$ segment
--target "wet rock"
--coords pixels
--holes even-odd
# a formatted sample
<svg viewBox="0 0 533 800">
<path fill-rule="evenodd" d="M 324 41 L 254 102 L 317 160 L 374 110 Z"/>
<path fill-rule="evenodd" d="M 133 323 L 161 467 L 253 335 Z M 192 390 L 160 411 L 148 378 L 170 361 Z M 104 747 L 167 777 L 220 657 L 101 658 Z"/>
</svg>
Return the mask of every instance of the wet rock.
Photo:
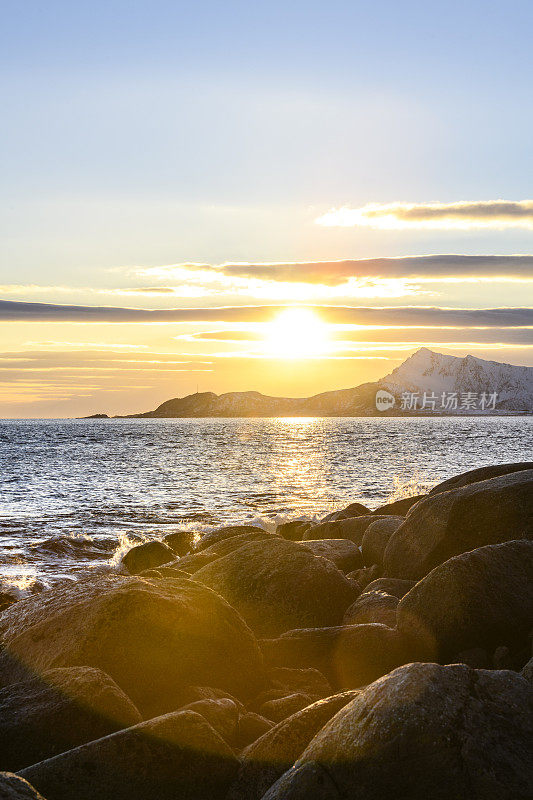
<svg viewBox="0 0 533 800">
<path fill-rule="evenodd" d="M 122 557 L 122 563 L 126 570 L 132 575 L 136 575 L 144 570 L 156 568 L 164 564 L 174 561 L 175 557 L 174 551 L 167 545 L 160 541 L 150 541 L 133 547 Z"/>
<path fill-rule="evenodd" d="M 43 673 L 42 677 L 9 686 L 0 691 L 0 769 L 16 771 L 84 743 L 141 722 L 140 713 L 113 680 L 100 670 L 88 667 L 55 668 Z"/>
<path fill-rule="evenodd" d="M 312 527 L 312 523 L 308 521 L 294 520 L 277 526 L 276 533 L 286 539 L 294 541 L 297 541 L 303 538 L 304 534 Z"/>
<path fill-rule="evenodd" d="M 215 551 L 209 550 L 205 552 L 190 553 L 180 558 L 175 562 L 173 562 L 172 567 L 182 572 L 193 575 L 202 567 L 213 562 L 219 558 L 219 555 Z"/>
<path fill-rule="evenodd" d="M 258 534 L 262 535 L 266 538 L 270 535 L 262 528 L 258 526 L 246 525 L 236 525 L 223 527 L 203 534 L 196 542 L 194 546 L 194 552 L 199 552 L 207 548 L 231 538 L 247 534 Z"/>
<path fill-rule="evenodd" d="M 174 562 L 170 563 L 172 564 L 162 566 L 156 569 L 145 570 L 139 573 L 139 577 L 148 578 L 159 578 L 187 579 L 191 576 L 188 573 L 173 566 Z"/>
<path fill-rule="evenodd" d="M 356 517 L 337 520 L 339 521 L 324 522 L 311 526 L 302 537 L 302 541 L 309 540 L 348 539 L 358 546 L 361 545 L 364 533 L 369 525 L 376 521 L 376 517 L 369 514 L 360 517 Z"/>
<path fill-rule="evenodd" d="M 187 554 L 192 548 L 194 540 L 194 534 L 188 530 L 182 530 L 165 535 L 163 540 L 173 551 L 176 556 L 181 557 Z"/>
<path fill-rule="evenodd" d="M 367 515 L 373 513 L 367 507 L 360 503 L 356 502 L 350 504 L 342 510 L 331 512 L 321 519 L 321 522 L 327 522 Z"/>
<path fill-rule="evenodd" d="M 475 671 L 463 665 L 408 664 L 370 685 L 331 719 L 314 738 L 291 770 L 263 798 L 273 800 L 322 796 L 325 772 L 339 797 L 357 800 L 449 800 L 455 798 L 466 800 L 529 800 L 533 783 L 531 694 L 525 681 L 512 672 Z M 320 768 L 319 776 L 312 774 L 317 764 Z M 302 777 L 305 766 L 312 771 Z"/>
<path fill-rule="evenodd" d="M 361 548 L 363 563 L 367 566 L 371 566 L 374 564 L 383 565 L 383 556 L 388 543 L 392 535 L 400 526 L 404 521 L 404 517 L 392 515 L 378 520 L 368 526 L 363 537 Z"/>
<path fill-rule="evenodd" d="M 343 625 L 350 625 L 370 623 L 379 623 L 392 627 L 396 627 L 396 611 L 399 600 L 396 596 L 389 594 L 381 589 L 371 590 L 367 590 L 346 610 L 343 620 Z"/>
<path fill-rule="evenodd" d="M 219 557 L 227 555 L 235 551 L 248 544 L 264 541 L 275 541 L 281 538 L 275 534 L 268 533 L 260 529 L 256 529 L 256 531 L 241 534 L 229 537 L 204 548 L 200 553 L 203 555 L 214 553 Z"/>
<path fill-rule="evenodd" d="M 318 540 L 307 540 L 299 543 L 312 552 L 314 555 L 326 558 L 334 563 L 338 569 L 344 572 L 349 572 L 362 567 L 362 558 L 359 549 L 351 540 L 345 539 L 320 539 Z"/>
<path fill-rule="evenodd" d="M 243 533 L 227 537 L 212 544 L 197 552 L 190 553 L 178 560 L 176 564 L 182 570 L 193 575 L 202 567 L 215 561 L 224 556 L 228 555 L 246 545 L 254 542 L 281 538 L 257 528 L 253 532 Z"/>
<path fill-rule="evenodd" d="M 266 733 L 243 752 L 241 758 L 241 766 L 237 776 L 229 791 L 227 800 L 259 800 L 274 782 L 298 759 L 309 743 L 325 724 L 342 708 L 356 696 L 357 692 L 352 691 L 336 695 L 314 703 L 281 722 Z M 308 795 L 314 799 L 316 795 Z"/>
<path fill-rule="evenodd" d="M 420 502 L 389 540 L 384 557 L 384 571 L 387 576 L 418 580 L 435 567 L 453 556 L 487 545 L 517 539 L 533 537 L 533 470 L 516 472 L 433 495 Z"/>
<path fill-rule="evenodd" d="M 271 538 L 266 541 L 249 544 L 195 572 L 195 579 L 219 593 L 240 613 L 256 633 L 263 636 L 275 635 L 289 629 L 305 625 L 326 625 L 340 622 L 345 610 L 353 598 L 354 589 L 342 573 L 328 560 L 314 556 L 304 547 L 279 537 Z"/>
<path fill-rule="evenodd" d="M 89 743 L 23 770 L 20 775 L 37 787 L 48 800 L 85 800 L 145 800 L 152 798 L 159 800 L 176 800 L 179 796 L 191 800 L 222 800 L 238 769 L 238 762 L 231 749 L 201 715 L 190 711 L 174 712 Z"/>
<path fill-rule="evenodd" d="M 134 578 L 109 574 L 79 581 L 75 586 L 59 587 L 19 602 L 6 611 L 0 619 L 0 630 L 10 659 L 0 658 L 0 677 L 4 686 L 10 682 L 10 668 L 17 659 L 38 673 L 55 666 L 89 665 L 106 671 L 138 707 L 144 716 L 178 707 L 188 685 L 212 684 L 241 698 L 254 695 L 262 688 L 264 677 L 261 654 L 257 642 L 239 614 L 218 595 L 199 583 L 188 580 Z"/>
<path fill-rule="evenodd" d="M 0 800 L 44 800 L 40 794 L 24 779 L 10 772 L 0 772 Z"/>
<path fill-rule="evenodd" d="M 0 591 L 0 613 L 16 602 L 18 598 L 11 593 L 7 591 Z"/>
<path fill-rule="evenodd" d="M 371 513 L 375 515 L 385 515 L 406 516 L 417 503 L 428 496 L 425 494 L 402 498 L 398 500 L 379 507 Z"/>
<path fill-rule="evenodd" d="M 377 591 L 383 591 L 400 599 L 415 585 L 414 581 L 390 578 L 378 578 L 367 585 L 364 592 Z"/>
<path fill-rule="evenodd" d="M 522 540 L 487 546 L 459 555 L 438 566 L 408 592 L 399 603 L 397 612 L 398 626 L 406 635 L 416 637 L 441 660 L 447 659 L 464 649 L 482 647 L 492 652 L 496 646 L 507 645 L 513 649 L 525 646 L 533 617 L 533 543 Z"/>
<path fill-rule="evenodd" d="M 462 473 L 438 484 L 431 489 L 429 493 L 430 496 L 454 489 L 460 488 L 467 485 L 520 471 L 529 470 L 533 470 L 533 462 L 519 462 L 517 463 L 502 464 L 483 467 Z"/>
</svg>

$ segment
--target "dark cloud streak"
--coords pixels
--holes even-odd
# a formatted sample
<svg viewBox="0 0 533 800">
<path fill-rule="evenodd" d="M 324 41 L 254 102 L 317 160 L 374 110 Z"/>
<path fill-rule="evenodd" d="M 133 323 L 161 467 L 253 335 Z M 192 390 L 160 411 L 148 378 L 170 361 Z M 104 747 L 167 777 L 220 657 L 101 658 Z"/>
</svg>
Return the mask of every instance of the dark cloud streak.
<svg viewBox="0 0 533 800">
<path fill-rule="evenodd" d="M 144 309 L 97 306 L 47 304 L 0 300 L 0 321 L 38 322 L 111 323 L 134 323 L 227 322 L 268 322 L 290 305 L 229 306 L 217 308 Z M 364 325 L 459 326 L 517 327 L 533 325 L 533 308 L 500 308 L 468 309 L 414 306 L 385 307 L 326 306 L 309 304 L 302 307 L 316 311 L 326 322 Z"/>
</svg>

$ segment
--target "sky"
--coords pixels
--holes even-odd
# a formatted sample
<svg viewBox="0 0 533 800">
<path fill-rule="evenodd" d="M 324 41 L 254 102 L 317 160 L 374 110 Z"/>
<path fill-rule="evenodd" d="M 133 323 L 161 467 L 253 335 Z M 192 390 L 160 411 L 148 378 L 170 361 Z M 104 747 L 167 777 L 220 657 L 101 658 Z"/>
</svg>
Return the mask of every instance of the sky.
<svg viewBox="0 0 533 800">
<path fill-rule="evenodd" d="M 102 412 L 117 414 L 148 410 L 169 398 L 197 391 L 259 390 L 266 393 L 299 396 L 354 385 L 386 375 L 419 347 L 533 366 L 533 200 L 532 3 L 464 0 L 438 3 L 386 0 L 313 2 L 183 2 L 95 0 L 86 3 L 3 0 L 0 33 L 0 175 L 0 417 L 65 417 Z"/>
</svg>

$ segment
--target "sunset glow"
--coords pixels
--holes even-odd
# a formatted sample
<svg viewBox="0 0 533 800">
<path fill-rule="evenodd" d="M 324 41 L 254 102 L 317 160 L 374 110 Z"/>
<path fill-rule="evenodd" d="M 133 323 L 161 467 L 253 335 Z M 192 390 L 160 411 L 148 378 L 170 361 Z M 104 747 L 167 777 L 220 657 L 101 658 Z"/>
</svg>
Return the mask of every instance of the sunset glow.
<svg viewBox="0 0 533 800">
<path fill-rule="evenodd" d="M 290 359 L 307 358 L 322 356 L 329 351 L 331 345 L 328 328 L 318 315 L 308 309 L 290 308 L 280 314 L 273 322 L 269 324 L 265 338 L 265 353 L 273 357 Z"/>
</svg>

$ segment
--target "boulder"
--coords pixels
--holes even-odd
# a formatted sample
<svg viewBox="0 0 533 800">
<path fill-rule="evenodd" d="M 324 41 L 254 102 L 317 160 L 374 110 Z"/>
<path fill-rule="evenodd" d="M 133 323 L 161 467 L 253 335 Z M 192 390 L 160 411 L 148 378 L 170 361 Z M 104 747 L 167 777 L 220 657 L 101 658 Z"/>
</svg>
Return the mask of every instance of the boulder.
<svg viewBox="0 0 533 800">
<path fill-rule="evenodd" d="M 180 712 L 187 711 L 192 711 L 201 715 L 226 743 L 232 747 L 236 740 L 240 713 L 238 702 L 230 698 L 215 698 L 199 700 L 195 701 L 179 709 Z"/>
<path fill-rule="evenodd" d="M 0 613 L 16 602 L 18 598 L 10 591 L 4 591 L 0 590 Z"/>
<path fill-rule="evenodd" d="M 420 502 L 390 538 L 384 557 L 384 571 L 386 576 L 418 580 L 436 566 L 454 556 L 482 546 L 517 539 L 533 537 L 533 470 L 511 473 L 433 495 Z"/>
<path fill-rule="evenodd" d="M 371 590 L 367 589 L 346 611 L 343 620 L 343 625 L 350 625 L 370 623 L 380 623 L 392 627 L 396 627 L 396 611 L 399 601 L 397 597 L 379 589 Z"/>
<path fill-rule="evenodd" d="M 275 723 L 277 723 L 283 720 L 320 699 L 313 695 L 298 693 L 293 693 L 282 697 L 269 700 L 262 704 L 258 710 L 260 715 L 270 720 Z"/>
<path fill-rule="evenodd" d="M 160 578 L 186 579 L 190 578 L 189 573 L 179 569 L 175 566 L 176 562 L 171 562 L 171 564 L 162 566 L 156 569 L 156 568 L 145 570 L 139 573 L 139 576 L 145 578 Z"/>
<path fill-rule="evenodd" d="M 193 548 L 194 552 L 199 552 L 207 548 L 231 538 L 245 534 L 263 534 L 265 538 L 271 535 L 267 533 L 264 529 L 258 526 L 250 525 L 237 525 L 233 526 L 228 526 L 220 528 L 204 533 L 195 543 Z"/>
<path fill-rule="evenodd" d="M 297 691 L 317 695 L 320 697 L 325 697 L 332 694 L 332 687 L 322 673 L 313 668 L 294 668 L 274 667 L 269 671 L 268 676 L 274 686 L 291 691 Z"/>
<path fill-rule="evenodd" d="M 173 551 L 176 556 L 181 557 L 187 554 L 192 548 L 194 541 L 194 534 L 189 530 L 180 530 L 163 536 L 163 540 Z"/>
<path fill-rule="evenodd" d="M 323 522 L 312 526 L 301 536 L 302 540 L 307 540 L 348 539 L 358 546 L 361 545 L 364 533 L 369 525 L 376 521 L 376 517 L 369 514 L 363 516 L 343 519 L 337 521 Z"/>
<path fill-rule="evenodd" d="M 227 555 L 239 549 L 245 545 L 255 542 L 266 541 L 271 540 L 276 542 L 280 538 L 275 534 L 268 533 L 260 529 L 256 529 L 256 531 L 239 534 L 214 543 L 202 549 L 198 555 L 205 556 L 215 554 L 219 557 Z"/>
<path fill-rule="evenodd" d="M 206 545 L 204 549 L 190 553 L 181 558 L 175 562 L 176 566 L 181 570 L 193 575 L 202 567 L 215 561 L 224 556 L 228 555 L 244 546 L 254 542 L 280 538 L 273 534 L 270 534 L 258 528 L 251 532 L 242 533 L 227 537 L 215 542 L 210 545 Z"/>
<path fill-rule="evenodd" d="M 263 640 L 261 644 L 266 662 L 273 665 L 296 667 L 313 667 L 323 673 L 336 689 L 358 688 L 374 680 L 400 665 L 424 656 L 425 652 L 420 643 L 408 639 L 398 631 L 381 624 L 362 624 L 326 628 L 304 629 L 291 631 L 275 639 Z"/>
<path fill-rule="evenodd" d="M 135 575 L 145 570 L 156 568 L 164 564 L 174 561 L 175 557 L 174 551 L 166 544 L 160 541 L 156 540 L 133 546 L 122 558 L 121 563 L 130 575 Z"/>
<path fill-rule="evenodd" d="M 463 663 L 475 669 L 489 669 L 492 667 L 488 653 L 482 648 L 471 648 L 458 653 L 451 659 L 450 663 Z"/>
<path fill-rule="evenodd" d="M 241 766 L 237 776 L 228 793 L 227 800 L 259 800 L 274 782 L 298 759 L 309 743 L 320 730 L 334 715 L 358 694 L 354 691 L 335 695 L 312 704 L 281 722 L 267 732 L 244 751 L 241 757 Z"/>
<path fill-rule="evenodd" d="M 249 544 L 198 570 L 195 574 L 195 580 L 215 590 L 239 611 L 254 631 L 260 635 L 271 636 L 296 627 L 330 625 L 340 622 L 346 609 L 353 599 L 354 589 L 341 572 L 328 560 L 315 556 L 303 546 L 277 537 Z"/>
<path fill-rule="evenodd" d="M 238 768 L 238 761 L 230 748 L 202 716 L 191 711 L 178 711 L 143 723 L 84 745 L 22 770 L 20 774 L 37 788 L 49 800 L 116 800 L 146 800 L 153 797 L 159 800 L 175 800 L 180 797 L 189 800 L 223 800 Z"/>
<path fill-rule="evenodd" d="M 364 567 L 347 574 L 347 578 L 355 582 L 359 588 L 359 593 L 365 589 L 369 584 L 379 579 L 382 571 L 381 566 L 374 564 L 371 566 Z"/>
<path fill-rule="evenodd" d="M 44 800 L 40 794 L 24 779 L 10 772 L 0 772 L 0 800 Z"/>
<path fill-rule="evenodd" d="M 359 688 L 386 674 L 397 667 L 422 656 L 422 650 L 414 646 L 396 630 L 382 624 L 370 623 L 349 626 L 339 638 L 337 645 L 332 655 L 332 669 L 335 677 L 334 684 L 343 689 Z"/>
<path fill-rule="evenodd" d="M 273 722 L 253 712 L 246 712 L 239 717 L 236 744 L 237 749 L 245 748 L 257 740 L 275 725 Z"/>
<path fill-rule="evenodd" d="M 430 496 L 478 482 L 490 479 L 515 472 L 533 469 L 533 462 L 518 462 L 488 466 L 475 469 L 460 474 L 438 484 L 431 489 L 429 493 Z"/>
<path fill-rule="evenodd" d="M 177 708 L 188 685 L 212 684 L 239 697 L 253 696 L 261 689 L 264 679 L 261 654 L 255 638 L 238 613 L 217 594 L 200 584 L 187 579 L 148 579 L 107 574 L 49 590 L 36 597 L 27 598 L 10 607 L 0 618 L 0 630 L 6 650 L 0 660 L 0 679 L 3 685 L 13 682 L 12 673 L 18 661 L 38 673 L 54 667 L 88 665 L 106 671 L 133 701 L 144 716 Z"/>
<path fill-rule="evenodd" d="M 269 790 L 261 800 L 320 800 L 344 800 L 347 796 L 341 797 L 335 784 L 330 776 L 329 772 L 320 765 L 314 762 L 308 762 L 285 773 Z M 355 796 L 350 794 L 350 798 Z"/>
<path fill-rule="evenodd" d="M 408 636 L 416 638 L 440 660 L 444 660 L 465 649 L 481 647 L 491 652 L 500 645 L 521 649 L 526 645 L 533 618 L 533 542 L 522 540 L 487 546 L 457 556 L 437 567 L 411 589 L 401 600 L 397 610 L 398 628 Z"/>
<path fill-rule="evenodd" d="M 530 800 L 533 783 L 531 694 L 526 682 L 515 673 L 473 670 L 464 665 L 408 664 L 370 685 L 343 708 L 318 732 L 291 770 L 264 795 L 264 800 L 280 800 L 324 797 L 355 800 L 452 800 Z M 327 784 L 330 794 L 323 794 Z"/>
<path fill-rule="evenodd" d="M 337 521 L 338 520 L 356 517 L 369 514 L 372 512 L 367 507 L 360 503 L 355 502 L 350 504 L 342 510 L 332 512 L 328 514 L 321 519 L 321 522 Z"/>
<path fill-rule="evenodd" d="M 231 700 L 237 707 L 241 714 L 246 712 L 246 708 L 238 699 L 231 695 L 226 691 L 212 687 L 200 686 L 189 686 L 183 696 L 183 702 L 185 707 L 195 702 L 207 700 Z"/>
<path fill-rule="evenodd" d="M 84 743 L 141 722 L 140 713 L 113 680 L 100 670 L 89 667 L 55 668 L 43 673 L 42 677 L 9 686 L 0 691 L 0 769 L 16 771 Z"/>
<path fill-rule="evenodd" d="M 401 499 L 391 502 L 379 507 L 372 512 L 373 515 L 385 515 L 406 516 L 416 504 L 418 502 L 426 497 L 427 497 L 426 493 L 414 496 L 401 498 Z"/>
<path fill-rule="evenodd" d="M 359 568 L 363 565 L 360 549 L 351 540 L 345 539 L 320 539 L 318 540 L 307 540 L 299 543 L 315 555 L 326 558 L 334 563 L 338 569 L 344 572 L 349 572 Z"/>
<path fill-rule="evenodd" d="M 528 681 L 533 689 L 533 657 L 528 662 L 523 668 L 520 673 L 523 678 Z"/>
<path fill-rule="evenodd" d="M 325 675 L 330 683 L 333 677 L 332 670 L 332 656 L 340 637 L 347 630 L 343 625 L 334 627 L 298 629 L 286 632 L 275 638 L 261 640 L 260 644 L 266 664 L 273 667 L 297 668 L 298 669 L 313 668 Z"/>
<path fill-rule="evenodd" d="M 167 565 L 167 568 L 171 568 L 192 575 L 202 567 L 218 559 L 219 555 L 213 550 L 209 549 L 205 552 L 189 553 L 172 563 L 172 565 Z"/>
<path fill-rule="evenodd" d="M 312 527 L 311 521 L 293 520 L 288 522 L 278 525 L 276 529 L 276 533 L 286 539 L 294 541 L 300 540 L 308 530 Z"/>
<path fill-rule="evenodd" d="M 404 521 L 404 517 L 391 515 L 387 517 L 377 520 L 368 526 L 364 534 L 361 547 L 363 563 L 367 566 L 371 566 L 374 564 L 383 565 L 383 556 L 388 543 L 392 535 L 400 526 Z"/>
<path fill-rule="evenodd" d="M 367 585 L 364 593 L 374 591 L 383 591 L 400 599 L 415 585 L 415 581 L 389 578 L 378 578 Z"/>
</svg>

